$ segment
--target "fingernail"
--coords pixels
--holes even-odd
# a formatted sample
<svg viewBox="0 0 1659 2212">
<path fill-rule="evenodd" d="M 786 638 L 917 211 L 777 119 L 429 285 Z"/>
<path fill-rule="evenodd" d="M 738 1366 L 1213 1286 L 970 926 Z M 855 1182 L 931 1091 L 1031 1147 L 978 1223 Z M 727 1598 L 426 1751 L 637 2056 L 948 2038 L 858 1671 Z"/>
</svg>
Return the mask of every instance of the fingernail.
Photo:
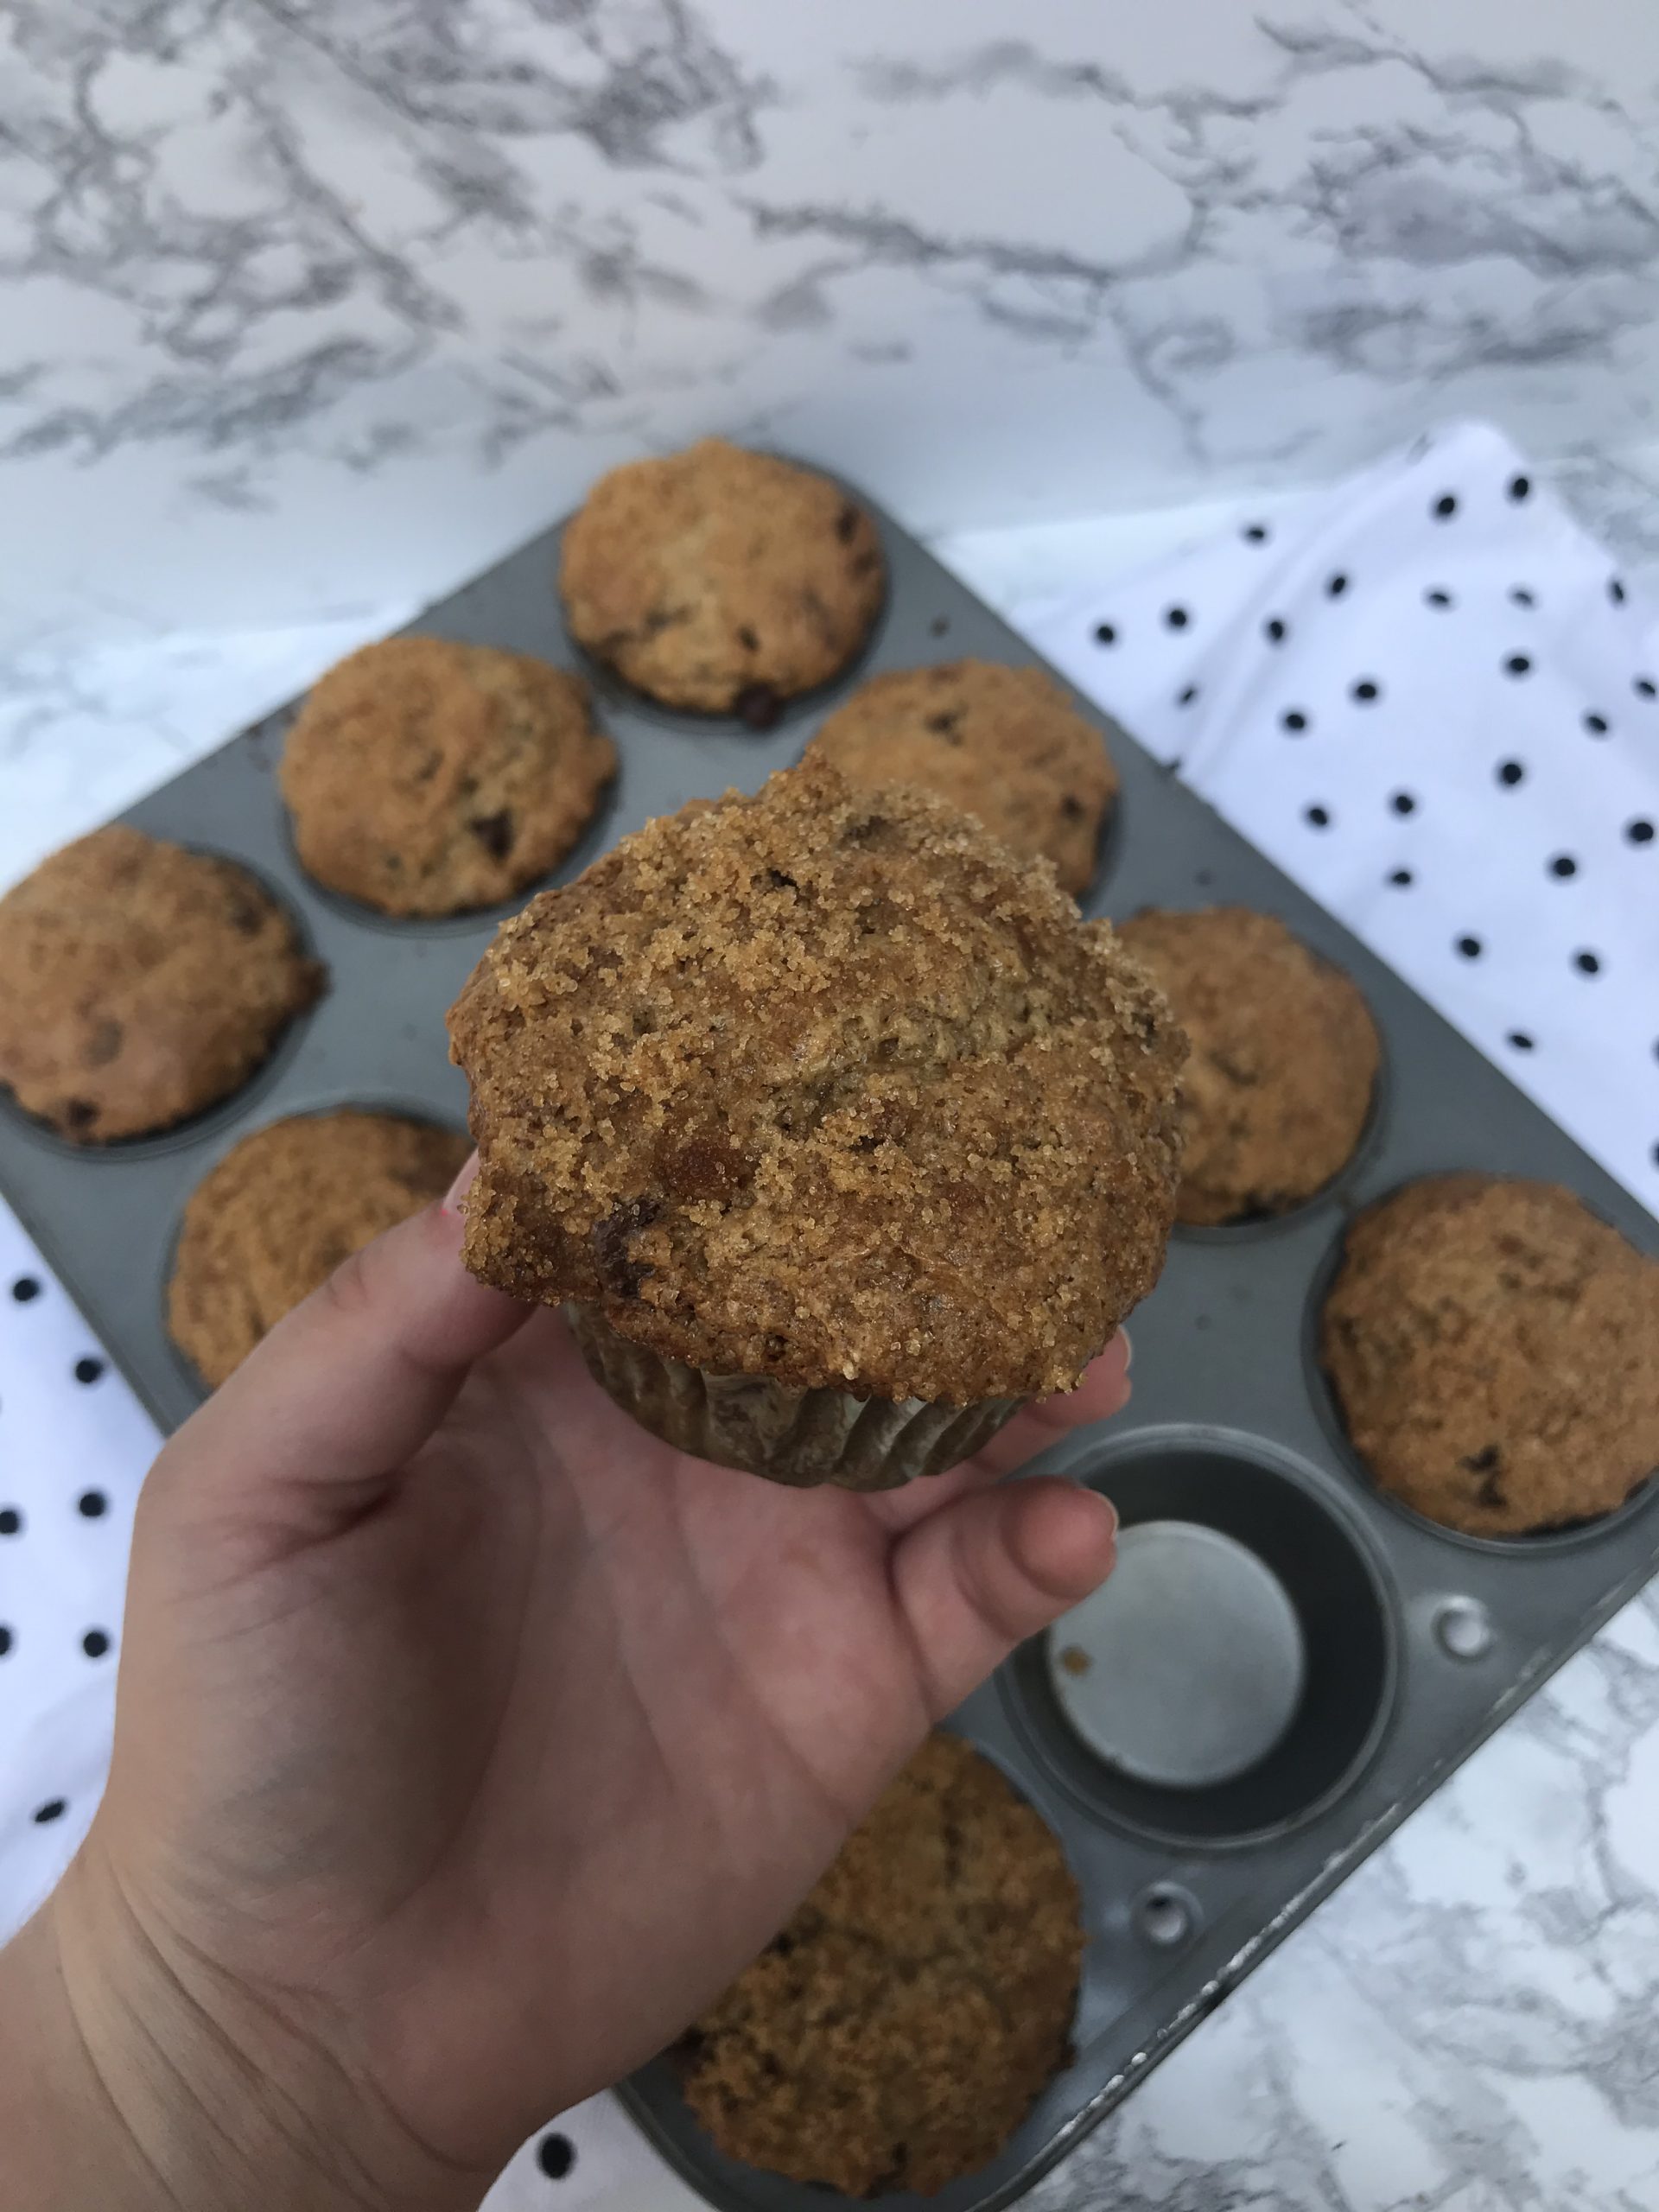
<svg viewBox="0 0 1659 2212">
<path fill-rule="evenodd" d="M 475 1179 L 480 1168 L 479 1154 L 474 1150 L 461 1167 L 443 1199 L 440 1211 L 446 1216 L 459 1217 L 462 1212 L 461 1202 Z"/>
<path fill-rule="evenodd" d="M 1133 1344 L 1129 1333 L 1126 1328 L 1120 1327 L 1117 1332 L 1124 1349 L 1123 1363 L 1125 1375 L 1128 1372 L 1133 1362 Z"/>
<path fill-rule="evenodd" d="M 1120 1524 L 1120 1516 L 1113 1501 L 1098 1492 L 1094 1492 L 1110 1516 L 1111 1524 L 1111 1535 L 1115 1541 Z"/>
</svg>

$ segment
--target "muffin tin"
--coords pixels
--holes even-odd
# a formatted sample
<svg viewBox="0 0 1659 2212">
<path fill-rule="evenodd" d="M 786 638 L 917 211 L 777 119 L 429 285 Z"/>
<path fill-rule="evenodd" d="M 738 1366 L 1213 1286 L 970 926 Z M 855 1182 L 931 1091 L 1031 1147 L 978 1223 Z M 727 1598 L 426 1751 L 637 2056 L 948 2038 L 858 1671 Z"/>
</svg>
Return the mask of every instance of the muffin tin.
<svg viewBox="0 0 1659 2212">
<path fill-rule="evenodd" d="M 1386 968 L 1116 728 L 1105 725 L 1122 779 L 1119 809 L 1086 911 L 1125 915 L 1142 906 L 1236 902 L 1271 911 L 1358 982 L 1380 1026 L 1385 1060 L 1371 1124 L 1354 1160 L 1317 1198 L 1278 1221 L 1175 1233 L 1162 1281 L 1135 1317 L 1135 1402 L 1118 1422 L 1072 1433 L 1039 1464 L 1102 1486 L 1118 1502 L 1142 1618 L 1180 1624 L 1183 1603 L 1202 1611 L 1217 1668 L 1139 1667 L 1118 1694 L 1092 1681 L 1088 1611 L 1025 1648 L 953 1718 L 1055 1827 L 1084 1888 L 1089 1931 L 1073 2059 L 994 2164 L 928 2201 L 940 2212 L 984 2212 L 1009 2202 L 1105 2113 L 1659 1564 L 1659 1501 L 1652 1484 L 1618 1513 L 1583 1529 L 1525 1539 L 1471 1540 L 1432 1526 L 1376 1493 L 1347 1446 L 1313 1355 L 1318 1307 L 1351 1212 L 1413 1177 L 1465 1166 L 1561 1180 L 1651 1254 L 1656 1223 Z M 393 923 L 312 886 L 293 859 L 273 774 L 291 707 L 270 716 L 128 811 L 137 827 L 243 861 L 283 898 L 330 972 L 330 990 L 239 1096 L 171 1134 L 94 1150 L 73 1149 L 9 1107 L 0 1111 L 0 1185 L 162 1427 L 182 1420 L 200 1394 L 163 1329 L 165 1277 L 183 1203 L 206 1171 L 250 1128 L 283 1115 L 362 1103 L 460 1123 L 465 1086 L 447 1061 L 443 1015 L 500 916 Z M 861 663 L 761 735 L 733 722 L 671 715 L 589 670 L 621 763 L 615 787 L 556 880 L 569 879 L 620 834 L 696 795 L 753 787 L 797 757 L 822 715 L 867 673 L 960 654 L 1028 663 L 1026 645 L 906 535 L 879 516 L 892 575 L 888 605 Z M 426 613 L 416 627 L 583 664 L 563 632 L 553 586 L 558 533 L 548 533 Z M 826 2196 L 723 2159 L 690 2120 L 666 2059 L 634 2075 L 622 2094 L 645 2132 L 686 2180 L 728 2212 L 819 2212 Z M 1198 1700 L 1210 1678 L 1261 1755 L 1242 1766 Z"/>
</svg>

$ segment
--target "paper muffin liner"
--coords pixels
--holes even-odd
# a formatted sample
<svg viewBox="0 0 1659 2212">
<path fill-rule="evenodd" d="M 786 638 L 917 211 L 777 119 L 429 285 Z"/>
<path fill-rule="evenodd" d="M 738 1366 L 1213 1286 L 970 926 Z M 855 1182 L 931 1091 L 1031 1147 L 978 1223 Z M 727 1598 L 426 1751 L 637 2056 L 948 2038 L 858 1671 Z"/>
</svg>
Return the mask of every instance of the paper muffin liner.
<svg viewBox="0 0 1659 2212">
<path fill-rule="evenodd" d="M 946 1470 L 977 1452 L 1028 1399 L 1020 1397 L 984 1399 L 962 1407 L 917 1399 L 897 1402 L 825 1387 L 795 1388 L 764 1376 L 712 1374 L 647 1350 L 619 1334 L 593 1305 L 570 1301 L 563 1309 L 591 1373 L 617 1403 L 652 1433 L 687 1453 L 793 1487 L 830 1484 L 857 1491 L 881 1491 Z"/>
</svg>

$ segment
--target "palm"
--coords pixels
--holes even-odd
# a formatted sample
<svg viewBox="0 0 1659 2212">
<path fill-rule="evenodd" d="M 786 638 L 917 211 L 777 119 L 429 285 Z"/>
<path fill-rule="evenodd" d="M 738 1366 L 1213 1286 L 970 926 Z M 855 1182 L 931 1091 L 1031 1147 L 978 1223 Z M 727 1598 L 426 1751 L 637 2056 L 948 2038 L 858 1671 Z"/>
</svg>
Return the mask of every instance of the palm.
<svg viewBox="0 0 1659 2212">
<path fill-rule="evenodd" d="M 445 2158 L 480 2164 L 547 2116 L 551 2084 L 564 2101 L 621 2074 L 677 2031 L 779 1924 L 926 1726 L 982 1669 L 982 1623 L 935 1638 L 925 1576 L 906 1594 L 895 1580 L 895 1538 L 1043 1440 L 1033 1416 L 982 1463 L 886 1497 L 787 1491 L 678 1455 L 647 1437 L 590 1382 L 563 1323 L 542 1313 L 478 1366 L 391 1497 L 322 1542 L 254 1548 L 200 1523 L 184 1532 L 166 1489 L 137 1533 L 133 1598 L 168 1606 L 169 1637 L 155 1651 L 130 1628 L 113 1802 L 142 1794 L 141 1833 L 164 1840 L 148 1872 L 161 1904 L 241 1980 L 351 2022 L 353 2052 L 391 2105 Z M 168 1715 L 167 1757 L 144 1757 L 146 1713 Z"/>
</svg>

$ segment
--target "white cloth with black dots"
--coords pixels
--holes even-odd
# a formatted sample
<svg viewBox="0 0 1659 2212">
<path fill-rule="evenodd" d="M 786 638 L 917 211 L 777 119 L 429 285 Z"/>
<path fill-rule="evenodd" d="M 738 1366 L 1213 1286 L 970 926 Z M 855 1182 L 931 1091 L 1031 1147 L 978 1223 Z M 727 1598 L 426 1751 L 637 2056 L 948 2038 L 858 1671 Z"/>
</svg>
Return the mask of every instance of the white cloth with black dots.
<svg viewBox="0 0 1659 2212">
<path fill-rule="evenodd" d="M 1659 1211 L 1659 622 L 1498 432 L 1476 424 L 1440 434 L 1263 524 L 1248 524 L 1114 585 L 1027 611 L 1020 626 L 1056 665 L 1414 986 L 1649 1208 Z"/>
<path fill-rule="evenodd" d="M 1609 561 L 1537 486 L 1523 461 L 1489 429 L 1451 432 L 1277 515 L 1100 590 L 1031 608 L 1020 623 L 1033 644 L 1415 985 L 1649 1205 L 1659 1200 L 1659 623 L 1624 597 Z M 84 1833 L 102 1786 L 111 1733 L 124 1565 L 134 1501 L 157 1441 L 150 1424 L 11 1215 L 0 1204 L 0 1941 L 48 1891 Z M 689 2212 L 700 2202 L 652 2153 L 611 2097 L 601 2096 L 565 2115 L 522 2150 L 489 2197 L 490 2212 L 530 2212 L 554 2202 L 630 2212 Z"/>
</svg>

